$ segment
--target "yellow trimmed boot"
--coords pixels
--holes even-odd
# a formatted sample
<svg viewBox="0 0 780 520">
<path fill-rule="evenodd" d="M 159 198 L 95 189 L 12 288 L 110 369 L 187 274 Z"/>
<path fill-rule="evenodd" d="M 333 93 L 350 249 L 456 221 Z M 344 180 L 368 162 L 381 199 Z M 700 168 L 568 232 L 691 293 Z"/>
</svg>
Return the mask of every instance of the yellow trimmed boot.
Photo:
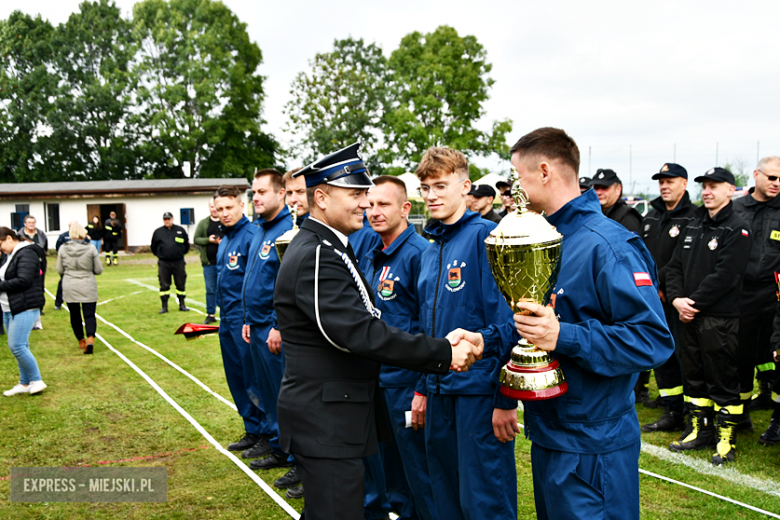
<svg viewBox="0 0 780 520">
<path fill-rule="evenodd" d="M 718 439 L 716 447 L 716 452 L 712 458 L 712 465 L 717 466 L 722 465 L 735 460 L 736 451 L 735 440 L 735 431 L 738 421 L 723 407 L 718 413 L 716 420 L 716 424 Z"/>
<path fill-rule="evenodd" d="M 716 434 L 715 430 L 713 408 L 711 407 L 691 407 L 691 432 L 683 439 L 679 441 L 673 441 L 669 446 L 670 450 L 677 452 L 693 450 L 697 450 L 714 447 L 716 443 Z"/>
</svg>

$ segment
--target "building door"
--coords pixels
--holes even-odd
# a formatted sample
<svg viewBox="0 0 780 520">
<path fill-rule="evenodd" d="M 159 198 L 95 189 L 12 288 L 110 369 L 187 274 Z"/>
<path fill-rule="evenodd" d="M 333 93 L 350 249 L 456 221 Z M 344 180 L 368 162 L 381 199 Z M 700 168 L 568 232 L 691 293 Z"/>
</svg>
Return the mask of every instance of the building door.
<svg viewBox="0 0 780 520">
<path fill-rule="evenodd" d="M 87 205 L 88 219 L 89 223 L 94 216 L 99 216 L 102 225 L 110 218 L 110 214 L 112 211 L 116 213 L 116 217 L 122 224 L 124 229 L 120 238 L 118 245 L 118 247 L 122 249 L 128 254 L 129 250 L 127 236 L 126 206 L 123 202 L 116 204 L 91 204 Z"/>
</svg>

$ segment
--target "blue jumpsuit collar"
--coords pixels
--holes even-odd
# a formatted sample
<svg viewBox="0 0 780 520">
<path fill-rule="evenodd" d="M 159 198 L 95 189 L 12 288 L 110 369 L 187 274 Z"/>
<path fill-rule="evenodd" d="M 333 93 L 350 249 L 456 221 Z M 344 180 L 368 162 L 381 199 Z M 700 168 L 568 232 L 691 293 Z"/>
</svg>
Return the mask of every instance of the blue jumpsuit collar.
<svg viewBox="0 0 780 520">
<path fill-rule="evenodd" d="M 261 225 L 264 229 L 268 229 L 287 216 L 291 215 L 288 206 L 284 205 L 282 209 L 277 215 L 277 216 L 270 220 L 263 220 Z"/>
<path fill-rule="evenodd" d="M 237 233 L 246 225 L 250 224 L 250 222 L 246 216 L 242 215 L 241 219 L 233 226 L 227 227 L 220 223 L 220 227 L 225 235 L 231 236 Z"/>
<path fill-rule="evenodd" d="M 571 200 L 556 212 L 547 216 L 548 222 L 557 228 L 558 232 L 565 236 L 573 233 L 580 228 L 584 221 L 595 216 L 602 216 L 601 207 L 595 191 L 590 190 L 585 193 Z"/>
<path fill-rule="evenodd" d="M 390 256 L 404 243 L 405 243 L 412 234 L 415 233 L 414 226 L 409 224 L 405 230 L 385 249 L 382 242 L 380 241 L 375 248 L 366 253 L 365 257 L 369 259 L 373 263 L 375 258 L 381 255 Z"/>
<path fill-rule="evenodd" d="M 461 228 L 465 225 L 476 219 L 481 219 L 481 215 L 468 209 L 467 209 L 463 216 L 455 223 L 450 225 L 445 224 L 437 220 L 432 225 L 425 229 L 425 232 L 432 236 L 435 241 L 442 242 L 446 242 L 456 235 Z"/>
</svg>

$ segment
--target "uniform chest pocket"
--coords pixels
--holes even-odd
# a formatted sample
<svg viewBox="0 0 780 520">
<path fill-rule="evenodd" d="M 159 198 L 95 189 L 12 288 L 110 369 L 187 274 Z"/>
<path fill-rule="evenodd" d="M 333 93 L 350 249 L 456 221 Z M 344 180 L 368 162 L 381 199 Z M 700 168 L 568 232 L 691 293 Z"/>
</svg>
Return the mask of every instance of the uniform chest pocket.
<svg viewBox="0 0 780 520">
<path fill-rule="evenodd" d="M 770 220 L 768 223 L 768 230 L 766 231 L 767 237 L 771 246 L 775 248 L 780 248 L 780 220 Z"/>
<path fill-rule="evenodd" d="M 333 381 L 324 383 L 322 389 L 322 419 L 324 428 L 318 432 L 317 438 L 318 442 L 324 445 L 339 446 L 360 446 L 366 444 L 372 427 L 372 405 L 369 401 L 371 397 L 368 384 L 364 382 L 353 382 Z"/>
</svg>

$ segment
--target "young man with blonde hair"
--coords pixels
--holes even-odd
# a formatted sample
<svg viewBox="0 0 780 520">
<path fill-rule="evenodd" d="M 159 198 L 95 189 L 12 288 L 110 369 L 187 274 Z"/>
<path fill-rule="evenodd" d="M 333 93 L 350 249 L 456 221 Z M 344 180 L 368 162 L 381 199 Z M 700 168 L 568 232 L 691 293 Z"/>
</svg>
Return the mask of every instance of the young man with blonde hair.
<svg viewBox="0 0 780 520">
<path fill-rule="evenodd" d="M 514 438 L 519 430 L 515 402 L 499 393 L 499 372 L 518 336 L 512 324 L 512 313 L 497 287 L 489 267 L 484 241 L 496 224 L 467 209 L 466 196 L 471 190 L 466 156 L 456 150 L 434 147 L 427 150 L 416 170 L 416 174 L 421 183 L 420 192 L 435 221 L 425 229 L 434 242 L 422 255 L 417 291 L 420 296 L 420 328 L 424 333 L 440 338 L 457 327 L 480 333 L 484 341 L 485 355 L 469 372 L 429 375 L 418 383 L 416 393 L 420 398 L 412 411 L 425 410 L 426 448 L 434 499 L 439 518 L 451 520 L 517 518 L 517 493 L 514 451 Z"/>
</svg>

